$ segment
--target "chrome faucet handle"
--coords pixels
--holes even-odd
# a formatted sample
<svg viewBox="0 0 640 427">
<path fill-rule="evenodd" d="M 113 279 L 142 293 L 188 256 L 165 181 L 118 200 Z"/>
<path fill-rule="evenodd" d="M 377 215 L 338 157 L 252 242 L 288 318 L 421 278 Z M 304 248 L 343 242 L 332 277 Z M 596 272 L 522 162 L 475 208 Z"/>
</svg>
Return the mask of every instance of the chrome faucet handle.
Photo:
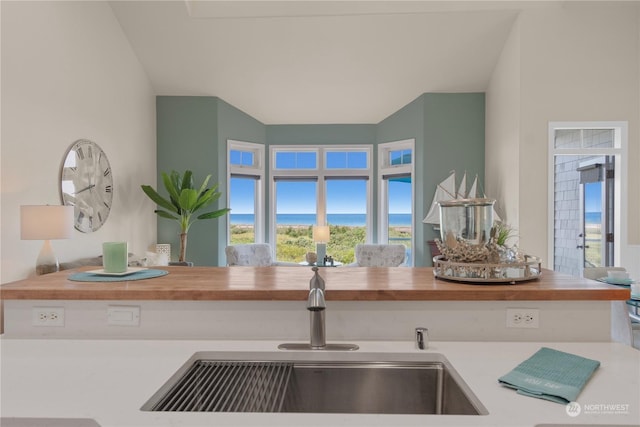
<svg viewBox="0 0 640 427">
<path fill-rule="evenodd" d="M 418 327 L 416 328 L 415 329 L 415 338 L 416 348 L 420 350 L 424 350 L 428 348 L 429 342 L 428 333 L 428 329 L 423 327 Z"/>
<path fill-rule="evenodd" d="M 324 279 L 318 274 L 319 267 L 316 266 L 312 267 L 312 271 L 314 271 L 314 275 L 310 281 L 310 290 L 316 288 L 321 289 L 323 292 L 325 289 L 325 283 Z"/>
</svg>

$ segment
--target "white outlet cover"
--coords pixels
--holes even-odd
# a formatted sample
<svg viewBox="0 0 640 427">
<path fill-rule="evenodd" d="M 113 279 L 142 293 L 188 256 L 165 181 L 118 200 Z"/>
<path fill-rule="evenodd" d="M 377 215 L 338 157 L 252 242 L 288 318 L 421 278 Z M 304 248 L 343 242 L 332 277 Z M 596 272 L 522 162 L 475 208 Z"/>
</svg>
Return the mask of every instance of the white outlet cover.
<svg viewBox="0 0 640 427">
<path fill-rule="evenodd" d="M 65 323 L 65 312 L 64 307 L 33 307 L 32 312 L 32 325 L 40 327 L 64 327 Z"/>
<path fill-rule="evenodd" d="M 510 308 L 506 310 L 506 328 L 523 328 L 534 329 L 539 328 L 539 322 L 540 316 L 539 309 L 529 308 Z"/>
</svg>

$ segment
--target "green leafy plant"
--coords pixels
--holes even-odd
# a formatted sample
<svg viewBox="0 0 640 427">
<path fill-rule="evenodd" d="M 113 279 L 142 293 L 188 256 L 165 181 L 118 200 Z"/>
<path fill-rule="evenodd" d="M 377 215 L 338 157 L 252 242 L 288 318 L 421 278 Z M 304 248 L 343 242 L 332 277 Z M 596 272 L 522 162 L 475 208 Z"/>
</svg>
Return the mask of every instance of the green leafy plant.
<svg viewBox="0 0 640 427">
<path fill-rule="evenodd" d="M 506 246 L 507 240 L 511 238 L 516 236 L 514 228 L 509 225 L 505 223 L 497 220 L 494 224 L 492 231 L 492 236 L 496 244 L 500 246 Z"/>
<path fill-rule="evenodd" d="M 230 208 L 224 208 L 208 212 L 195 216 L 196 212 L 216 202 L 222 194 L 217 191 L 218 185 L 214 185 L 210 188 L 207 188 L 211 175 L 207 176 L 202 184 L 196 188 L 194 184 L 192 171 L 188 170 L 181 174 L 173 170 L 170 174 L 162 173 L 163 184 L 169 195 L 169 199 L 162 196 L 149 185 L 142 185 L 141 188 L 146 195 L 161 208 L 154 211 L 159 217 L 178 221 L 180 229 L 180 245 L 179 262 L 185 262 L 187 242 L 187 236 L 190 226 L 197 220 L 218 218 L 229 212 Z"/>
</svg>

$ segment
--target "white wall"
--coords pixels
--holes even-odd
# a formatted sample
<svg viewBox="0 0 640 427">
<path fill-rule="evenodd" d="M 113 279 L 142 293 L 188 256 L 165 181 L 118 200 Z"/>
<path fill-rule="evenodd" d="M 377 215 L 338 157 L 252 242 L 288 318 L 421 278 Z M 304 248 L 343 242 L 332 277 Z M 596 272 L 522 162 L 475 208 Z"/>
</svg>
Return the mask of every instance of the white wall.
<svg viewBox="0 0 640 427">
<path fill-rule="evenodd" d="M 510 167 L 505 166 L 519 164 L 520 116 L 520 36 L 519 21 L 516 20 L 511 32 L 506 41 L 493 73 L 486 92 L 485 134 L 485 184 L 488 194 L 492 194 L 496 199 L 496 209 L 502 220 L 509 224 L 517 230 L 519 226 L 519 209 L 518 200 L 520 181 L 519 174 Z"/>
<path fill-rule="evenodd" d="M 309 314 L 303 301 L 130 301 L 6 300 L 5 305 L 5 327 L 3 338 L 143 339 L 217 339 L 309 341 Z M 612 340 L 610 315 L 612 306 L 609 301 L 327 301 L 326 332 L 328 340 L 412 340 L 415 327 L 428 327 L 430 339 L 436 341 L 527 341 L 604 342 Z M 506 328 L 506 312 L 508 308 L 539 309 L 539 329 Z M 108 307 L 124 305 L 140 307 L 139 326 L 108 325 L 107 320 Z M 57 327 L 32 326 L 32 312 L 34 307 L 64 307 L 64 326 Z"/>
<path fill-rule="evenodd" d="M 514 129 L 512 114 L 503 114 L 510 108 L 517 110 L 519 130 L 518 145 L 519 157 L 517 170 L 508 162 L 486 171 L 488 194 L 495 191 L 490 185 L 505 186 L 500 181 L 513 174 L 518 173 L 519 184 L 517 191 L 506 198 L 507 212 L 516 212 L 521 248 L 527 252 L 541 256 L 546 266 L 550 265 L 547 249 L 547 191 L 548 121 L 627 121 L 629 125 L 629 175 L 630 189 L 626 195 L 628 206 L 626 214 L 629 220 L 627 233 L 623 238 L 631 244 L 640 243 L 640 223 L 636 214 L 640 209 L 640 169 L 632 166 L 640 164 L 639 124 L 640 119 L 639 18 L 637 2 L 564 2 L 561 7 L 550 9 L 529 9 L 522 12 L 518 18 L 519 56 L 519 88 L 513 88 L 513 76 L 502 74 L 507 67 L 515 68 L 512 58 L 503 58 L 497 67 L 488 92 L 487 116 L 491 118 L 488 136 L 498 135 L 496 129 Z M 505 147 L 506 141 L 498 139 L 498 143 L 487 146 L 486 158 L 500 157 L 499 151 Z M 514 105 L 514 95 L 503 89 L 510 87 L 519 91 L 519 105 Z"/>
<path fill-rule="evenodd" d="M 155 242 L 156 220 L 152 204 L 143 197 L 140 184 L 155 184 L 156 158 L 155 123 L 155 95 L 147 77 L 124 35 L 107 2 L 2 2 L 1 4 L 2 58 L 1 202 L 1 270 L 0 279 L 2 283 L 24 278 L 32 273 L 42 241 L 20 241 L 19 228 L 19 206 L 25 204 L 60 204 L 58 178 L 64 153 L 75 140 L 82 138 L 91 139 L 102 147 L 110 161 L 114 177 L 114 198 L 112 211 L 105 225 L 95 233 L 85 234 L 75 231 L 73 239 L 52 242 L 60 261 L 70 261 L 78 258 L 99 255 L 102 241 L 111 240 L 128 240 L 132 252 L 143 254 L 148 245 Z"/>
<path fill-rule="evenodd" d="M 640 245 L 628 245 L 623 251 L 621 255 L 621 266 L 626 268 L 627 271 L 629 271 L 631 277 L 635 279 L 636 281 L 640 280 Z"/>
</svg>

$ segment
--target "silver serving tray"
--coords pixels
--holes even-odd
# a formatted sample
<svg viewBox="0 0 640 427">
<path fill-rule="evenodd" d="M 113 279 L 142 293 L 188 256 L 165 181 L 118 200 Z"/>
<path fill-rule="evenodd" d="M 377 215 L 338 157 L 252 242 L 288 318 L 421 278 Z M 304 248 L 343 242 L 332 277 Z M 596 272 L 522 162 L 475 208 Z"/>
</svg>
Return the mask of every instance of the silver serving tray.
<svg viewBox="0 0 640 427">
<path fill-rule="evenodd" d="M 468 282 L 472 284 L 514 284 L 518 282 L 535 280 L 541 277 L 542 273 L 541 262 L 540 258 L 528 255 L 524 255 L 524 261 L 520 261 L 507 263 L 474 263 L 454 262 L 446 260 L 443 255 L 433 257 L 434 274 L 437 278 L 461 282 Z"/>
</svg>

